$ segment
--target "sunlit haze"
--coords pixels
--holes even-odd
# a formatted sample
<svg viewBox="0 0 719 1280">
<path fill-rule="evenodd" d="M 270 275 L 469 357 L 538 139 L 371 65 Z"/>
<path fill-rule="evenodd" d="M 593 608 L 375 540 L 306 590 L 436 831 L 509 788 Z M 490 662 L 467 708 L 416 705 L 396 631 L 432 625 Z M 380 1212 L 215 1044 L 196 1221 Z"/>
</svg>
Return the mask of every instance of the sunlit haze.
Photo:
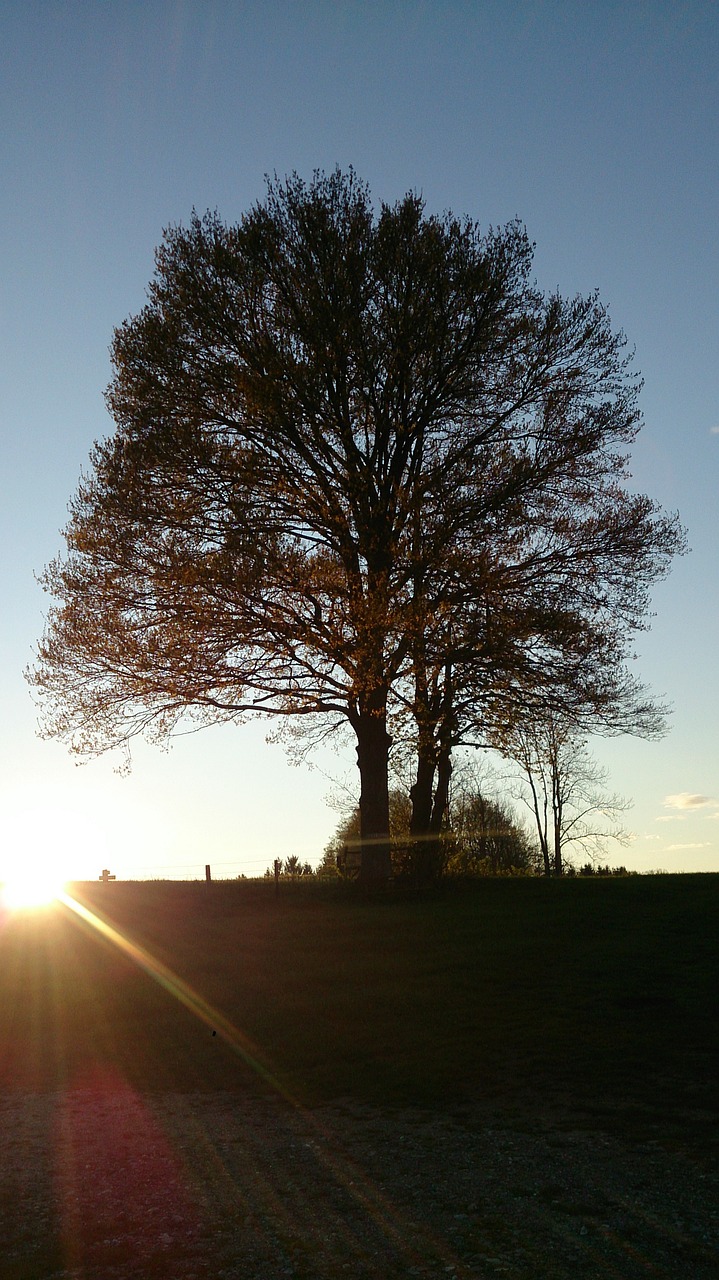
<svg viewBox="0 0 719 1280">
<path fill-rule="evenodd" d="M 260 875 L 276 855 L 316 863 L 340 816 L 331 802 L 358 789 L 351 741 L 327 745 L 309 766 L 289 764 L 282 743 L 265 743 L 271 724 L 206 729 L 179 739 L 170 752 L 139 742 L 127 775 L 108 757 L 78 767 L 63 746 L 36 737 L 36 711 L 22 673 L 32 659 L 48 604 L 33 576 L 60 551 L 67 508 L 94 441 L 113 429 L 102 397 L 111 375 L 108 349 L 114 327 L 142 307 L 162 229 L 209 208 L 231 223 L 264 193 L 264 174 L 354 166 L 379 202 L 421 190 L 430 212 L 447 209 L 476 218 L 485 230 L 519 216 L 536 244 L 535 271 L 542 290 L 599 295 L 635 350 L 645 425 L 632 459 L 633 483 L 686 523 L 691 549 L 654 593 L 652 629 L 639 638 L 636 674 L 674 706 L 670 732 L 660 743 L 620 740 L 595 744 L 613 789 L 635 800 L 626 822 L 635 834 L 629 848 L 608 849 L 608 859 L 638 870 L 719 870 L 718 691 L 717 678 L 719 502 L 719 260 L 715 244 L 719 195 L 719 23 L 715 4 L 438 3 L 268 5 L 161 1 L 151 5 L 0 4 L 4 70 L 0 90 L 3 144 L 0 438 L 2 620 L 0 624 L 0 879 L 15 898 L 66 879 L 97 879 L 105 866 L 120 878 L 201 877 L 208 862 L 215 876 Z"/>
</svg>

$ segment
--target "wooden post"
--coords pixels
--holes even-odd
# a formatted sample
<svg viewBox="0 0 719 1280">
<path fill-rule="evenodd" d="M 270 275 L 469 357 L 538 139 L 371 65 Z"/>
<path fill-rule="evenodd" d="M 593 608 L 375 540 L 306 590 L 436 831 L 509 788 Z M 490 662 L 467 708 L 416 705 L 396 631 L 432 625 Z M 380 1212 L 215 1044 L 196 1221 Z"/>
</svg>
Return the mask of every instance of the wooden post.
<svg viewBox="0 0 719 1280">
<path fill-rule="evenodd" d="M 115 875 L 110 873 L 108 868 L 104 868 L 98 878 L 98 879 L 106 884 L 110 881 L 114 881 L 117 877 Z"/>
<path fill-rule="evenodd" d="M 206 863 L 205 868 L 205 873 L 206 883 L 209 884 L 211 883 L 211 865 Z"/>
<path fill-rule="evenodd" d="M 281 859 L 275 858 L 273 866 L 275 885 L 275 894 L 279 894 L 279 879 L 281 867 Z"/>
</svg>

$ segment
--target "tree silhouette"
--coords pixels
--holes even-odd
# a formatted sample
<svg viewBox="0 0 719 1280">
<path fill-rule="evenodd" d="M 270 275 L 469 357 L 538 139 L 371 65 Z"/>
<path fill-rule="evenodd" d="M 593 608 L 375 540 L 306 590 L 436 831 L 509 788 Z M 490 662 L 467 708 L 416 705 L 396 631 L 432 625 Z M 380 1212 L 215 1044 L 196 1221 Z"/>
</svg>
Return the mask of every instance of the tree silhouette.
<svg viewBox="0 0 719 1280">
<path fill-rule="evenodd" d="M 446 809 L 452 749 L 550 703 L 610 723 L 649 724 L 653 712 L 625 674 L 629 640 L 646 613 L 646 591 L 683 543 L 678 523 L 626 491 L 624 453 L 638 429 L 637 382 L 598 299 L 544 298 L 531 279 L 532 247 L 518 222 L 483 235 L 472 221 L 426 215 L 422 199 L 411 193 L 375 214 L 368 190 L 353 173 L 269 182 L 266 198 L 232 228 L 211 213 L 165 233 L 145 308 L 115 331 L 109 402 L 115 433 L 97 444 L 71 507 L 66 556 L 48 567 L 43 582 L 55 599 L 31 680 L 44 702 L 44 729 L 86 755 L 125 745 L 139 732 L 162 740 L 187 719 L 197 724 L 271 716 L 301 721 L 310 737 L 346 725 L 354 735 L 360 772 L 361 877 L 382 883 L 390 872 L 388 760 L 393 733 L 409 741 L 416 758 L 411 835 L 428 852 Z"/>
<path fill-rule="evenodd" d="M 529 727 L 517 728 L 505 748 L 507 755 L 518 765 L 522 787 L 519 793 L 531 811 L 540 847 L 545 875 L 561 876 L 566 869 L 568 852 L 576 848 L 594 858 L 603 852 L 608 839 L 625 844 L 629 837 L 618 821 L 619 815 L 631 807 L 630 802 L 618 795 L 606 792 L 607 773 L 594 760 L 572 724 L 555 713 Z"/>
</svg>

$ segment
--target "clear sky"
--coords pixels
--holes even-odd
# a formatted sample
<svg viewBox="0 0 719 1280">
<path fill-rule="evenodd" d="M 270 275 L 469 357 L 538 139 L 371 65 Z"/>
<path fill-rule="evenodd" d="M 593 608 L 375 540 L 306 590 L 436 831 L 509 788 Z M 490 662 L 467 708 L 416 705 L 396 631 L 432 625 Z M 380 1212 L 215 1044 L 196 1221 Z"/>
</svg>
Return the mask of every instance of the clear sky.
<svg viewBox="0 0 719 1280">
<path fill-rule="evenodd" d="M 277 854 L 317 860 L 338 819 L 327 798 L 354 775 L 352 752 L 319 756 L 315 769 L 288 766 L 282 745 L 266 745 L 260 727 L 216 728 L 182 739 L 167 753 L 139 744 L 131 777 L 119 777 L 108 758 L 78 768 L 62 745 L 35 737 L 35 709 L 22 675 L 41 630 L 45 599 L 32 576 L 61 549 L 66 510 L 93 441 L 112 429 L 102 396 L 111 374 L 108 349 L 114 327 L 142 306 L 162 228 L 211 207 L 230 223 L 264 192 L 264 174 L 353 166 L 379 199 L 394 200 L 411 188 L 423 192 L 429 210 L 470 214 L 486 228 L 518 216 L 535 242 L 537 282 L 568 295 L 596 290 L 636 350 L 646 425 L 635 451 L 632 483 L 683 516 L 692 549 L 655 592 L 653 628 L 638 644 L 637 673 L 674 704 L 673 727 L 663 743 L 599 742 L 596 753 L 611 771 L 611 787 L 634 799 L 632 847 L 609 855 L 638 869 L 719 870 L 718 692 L 719 386 L 719 11 L 715 2 L 456 0 L 303 0 L 129 0 L 119 3 L 0 1 L 0 536 L 0 866 L 52 857 L 69 877 L 95 877 L 105 865 L 120 875 L 201 875 L 207 861 L 216 875 L 259 874 Z"/>
</svg>

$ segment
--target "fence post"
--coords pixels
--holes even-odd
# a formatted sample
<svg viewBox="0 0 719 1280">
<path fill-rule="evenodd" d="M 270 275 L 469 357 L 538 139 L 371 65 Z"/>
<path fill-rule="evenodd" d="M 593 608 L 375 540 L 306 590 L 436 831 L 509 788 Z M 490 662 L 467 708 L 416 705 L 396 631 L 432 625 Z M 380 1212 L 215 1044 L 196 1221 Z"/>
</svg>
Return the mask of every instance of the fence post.
<svg viewBox="0 0 719 1280">
<path fill-rule="evenodd" d="M 211 884 L 211 868 L 210 864 L 205 864 L 205 876 L 206 884 Z"/>
</svg>

